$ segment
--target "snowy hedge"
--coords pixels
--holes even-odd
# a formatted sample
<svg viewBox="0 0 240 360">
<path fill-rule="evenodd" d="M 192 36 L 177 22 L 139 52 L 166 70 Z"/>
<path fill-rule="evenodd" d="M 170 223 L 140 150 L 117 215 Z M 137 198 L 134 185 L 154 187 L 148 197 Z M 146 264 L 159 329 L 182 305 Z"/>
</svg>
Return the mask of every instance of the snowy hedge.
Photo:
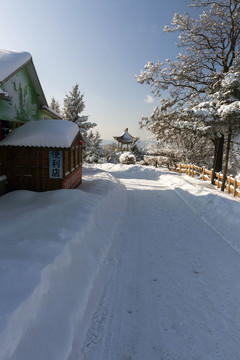
<svg viewBox="0 0 240 360">
<path fill-rule="evenodd" d="M 135 164 L 136 162 L 136 157 L 130 152 L 125 152 L 121 154 L 119 158 L 119 162 L 122 164 Z"/>
</svg>

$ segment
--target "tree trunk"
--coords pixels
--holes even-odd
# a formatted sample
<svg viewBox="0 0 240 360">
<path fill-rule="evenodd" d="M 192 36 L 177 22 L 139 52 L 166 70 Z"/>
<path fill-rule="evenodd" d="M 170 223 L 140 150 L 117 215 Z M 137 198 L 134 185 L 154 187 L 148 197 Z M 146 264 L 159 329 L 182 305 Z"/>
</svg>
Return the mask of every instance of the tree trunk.
<svg viewBox="0 0 240 360">
<path fill-rule="evenodd" d="M 224 139 L 224 135 L 221 135 L 221 137 L 216 137 L 216 139 L 214 139 L 214 143 L 215 147 L 213 165 L 213 172 L 214 176 L 212 178 L 212 184 L 214 184 L 214 180 L 216 172 L 218 172 L 222 171 L 222 161 L 223 157 Z"/>
<path fill-rule="evenodd" d="M 232 129 L 230 126 L 228 132 L 227 145 L 225 158 L 224 167 L 223 178 L 221 187 L 221 191 L 224 191 L 225 187 L 226 180 L 227 176 L 228 164 L 230 149 L 231 143 Z"/>
</svg>

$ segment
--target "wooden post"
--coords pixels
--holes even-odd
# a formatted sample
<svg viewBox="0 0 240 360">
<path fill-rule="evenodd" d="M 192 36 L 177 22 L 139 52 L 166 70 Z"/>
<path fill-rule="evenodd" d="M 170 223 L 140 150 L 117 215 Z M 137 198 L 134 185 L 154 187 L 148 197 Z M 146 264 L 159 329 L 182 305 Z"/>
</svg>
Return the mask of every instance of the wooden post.
<svg viewBox="0 0 240 360">
<path fill-rule="evenodd" d="M 181 162 L 179 165 L 179 172 L 181 175 Z"/>
<path fill-rule="evenodd" d="M 202 169 L 202 180 L 204 180 L 205 168 L 204 166 Z"/>
<path fill-rule="evenodd" d="M 212 184 L 214 184 L 213 179 L 213 173 L 214 175 L 213 169 L 211 169 L 210 176 L 211 185 Z"/>
<path fill-rule="evenodd" d="M 235 177 L 234 183 L 233 194 L 234 198 L 236 195 L 237 183 L 237 179 Z"/>
<path fill-rule="evenodd" d="M 216 173 L 217 179 L 217 188 L 221 187 L 220 186 L 220 173 L 218 173 L 220 172 Z"/>
<path fill-rule="evenodd" d="M 224 191 L 225 187 L 225 184 L 227 176 L 228 163 L 230 151 L 231 142 L 232 130 L 231 125 L 228 130 L 227 146 L 226 150 L 225 161 L 223 174 L 223 178 L 221 187 L 221 191 Z"/>
<path fill-rule="evenodd" d="M 231 176 L 227 177 L 228 184 L 227 187 L 227 193 L 230 194 L 231 180 Z"/>
</svg>

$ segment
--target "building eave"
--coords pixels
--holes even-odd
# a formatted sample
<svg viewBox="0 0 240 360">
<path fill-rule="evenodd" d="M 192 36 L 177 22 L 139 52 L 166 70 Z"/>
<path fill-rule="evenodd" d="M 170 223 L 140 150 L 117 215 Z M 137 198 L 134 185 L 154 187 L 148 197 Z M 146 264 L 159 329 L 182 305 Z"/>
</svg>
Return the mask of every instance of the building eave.
<svg viewBox="0 0 240 360">
<path fill-rule="evenodd" d="M 52 109 L 47 106 L 45 106 L 45 105 L 40 108 L 46 113 L 52 116 L 56 119 L 62 119 L 63 121 L 63 116 L 62 118 L 61 114 L 58 113 Z"/>
<path fill-rule="evenodd" d="M 25 65 L 26 67 L 26 69 L 32 81 L 34 89 L 35 89 L 36 93 L 39 98 L 40 106 L 44 106 L 48 107 L 48 104 L 44 93 L 38 76 L 32 59 Z"/>
</svg>

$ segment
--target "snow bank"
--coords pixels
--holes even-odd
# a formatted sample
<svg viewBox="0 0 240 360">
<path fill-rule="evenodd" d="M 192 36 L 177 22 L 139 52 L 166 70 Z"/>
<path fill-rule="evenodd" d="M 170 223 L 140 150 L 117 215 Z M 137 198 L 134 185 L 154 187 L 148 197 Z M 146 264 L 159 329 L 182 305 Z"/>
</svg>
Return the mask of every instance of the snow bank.
<svg viewBox="0 0 240 360">
<path fill-rule="evenodd" d="M 240 231 L 240 201 L 232 196 L 222 192 L 214 186 L 205 181 L 190 177 L 184 174 L 180 174 L 168 171 L 166 169 L 156 168 L 152 166 L 126 165 L 119 164 L 117 165 L 109 164 L 97 165 L 120 179 L 123 178 L 151 180 L 155 180 L 168 189 L 174 190 L 184 202 L 188 204 L 191 208 L 197 214 L 226 241 L 237 251 L 240 253 L 240 239 L 239 235 Z"/>
<path fill-rule="evenodd" d="M 71 348 L 74 330 L 74 322 L 81 320 L 92 287 L 101 265 L 109 250 L 121 213 L 125 206 L 126 192 L 123 186 L 109 174 L 89 168 L 80 189 L 51 191 L 43 193 L 36 193 L 28 191 L 15 191 L 0 198 L 1 253 L 0 264 L 1 269 L 0 276 L 1 291 L 0 304 L 0 360 L 13 359 L 19 360 L 66 359 Z"/>
<path fill-rule="evenodd" d="M 104 170 L 110 173 L 115 177 L 119 178 L 120 179 L 132 179 L 153 180 L 159 180 L 159 174 L 154 167 L 150 166 L 129 165 L 123 164 L 117 164 L 107 163 L 105 164 L 100 164 L 94 165 L 92 164 L 87 166 L 90 168 L 96 168 Z"/>
<path fill-rule="evenodd" d="M 240 239 L 239 235 L 240 231 L 240 204 L 239 199 L 231 197 L 232 196 L 222 192 L 214 186 L 196 178 L 192 178 L 184 174 L 183 175 L 167 172 L 160 172 L 160 181 L 175 190 L 184 202 L 188 204 L 195 213 L 196 213 L 228 243 L 240 254 Z"/>
<path fill-rule="evenodd" d="M 0 255 L 0 360 L 40 360 L 44 359 L 59 360 L 67 360 L 77 336 L 78 324 L 82 323 L 86 316 L 88 303 L 94 294 L 94 290 L 100 274 L 119 226 L 119 222 L 126 205 L 126 189 L 117 178 L 122 179 L 127 184 L 136 183 L 135 189 L 160 189 L 159 202 L 163 191 L 176 192 L 181 199 L 240 254 L 240 222 L 240 202 L 205 182 L 193 178 L 150 166 L 114 164 L 86 165 L 84 171 L 83 184 L 74 190 L 62 190 L 37 193 L 26 191 L 16 191 L 0 197 L 1 250 Z"/>
</svg>

